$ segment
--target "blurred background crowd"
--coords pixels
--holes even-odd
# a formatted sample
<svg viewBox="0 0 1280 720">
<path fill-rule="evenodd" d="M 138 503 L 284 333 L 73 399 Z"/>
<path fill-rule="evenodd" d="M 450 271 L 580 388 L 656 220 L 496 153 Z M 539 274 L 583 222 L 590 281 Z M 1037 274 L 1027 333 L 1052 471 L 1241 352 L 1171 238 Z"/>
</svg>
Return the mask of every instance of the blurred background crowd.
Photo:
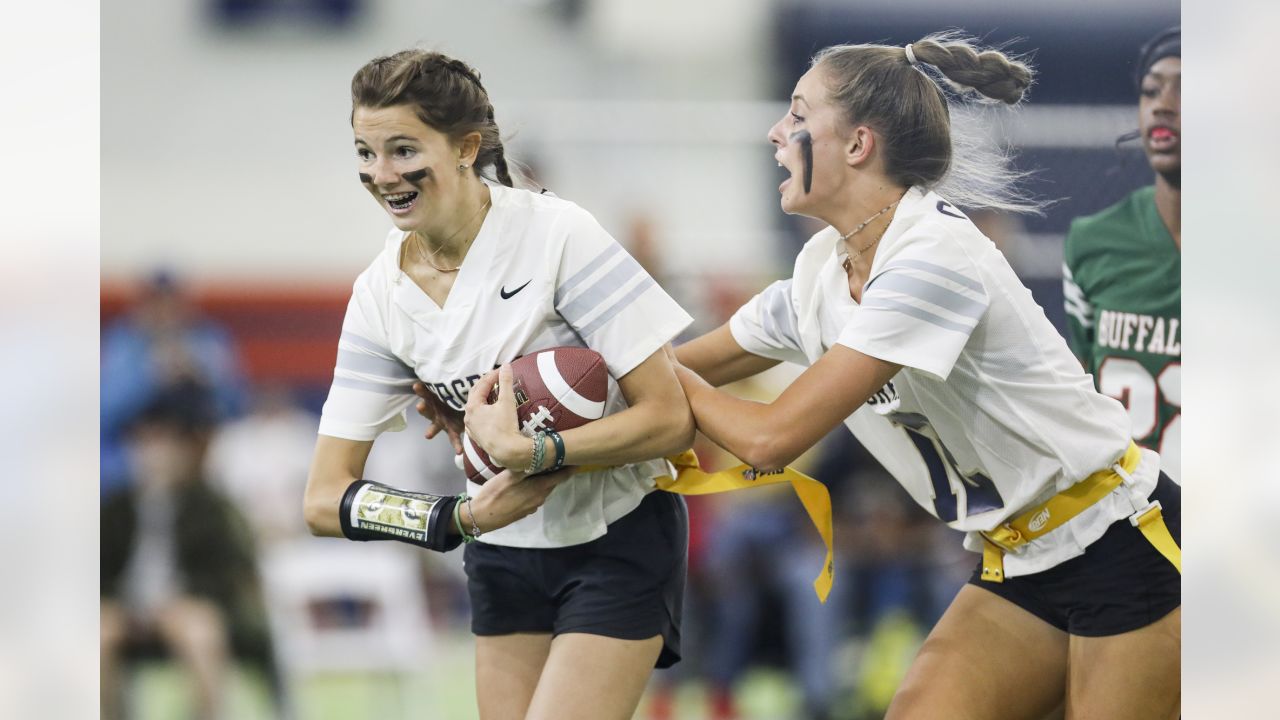
<svg viewBox="0 0 1280 720">
<path fill-rule="evenodd" d="M 1152 178 L 1139 146 L 1116 141 L 1137 125 L 1133 64 L 1142 41 L 1180 20 L 1177 2 L 1144 0 L 1119 5 L 1093 0 L 1022 9 L 992 0 L 965 3 L 809 0 L 623 3 L 604 0 L 494 0 L 471 3 L 381 0 L 139 0 L 103 19 L 101 389 L 101 640 L 104 704 L 136 718 L 464 718 L 475 716 L 467 601 L 459 558 L 390 543 L 360 544 L 310 537 L 302 520 L 302 493 L 351 282 L 380 249 L 387 221 L 355 181 L 350 145 L 348 82 L 368 58 L 417 44 L 454 54 L 480 69 L 514 156 L 540 184 L 590 210 L 697 319 L 690 336 L 714 328 L 769 281 L 789 274 L 793 255 L 818 226 L 777 210 L 777 171 L 765 135 L 814 51 L 839 42 L 909 42 L 953 26 L 1031 57 L 1039 72 L 1028 106 L 1013 114 L 979 119 L 1016 152 L 1032 189 L 1051 202 L 1043 216 L 974 215 L 1061 330 L 1062 239 L 1072 218 L 1100 210 Z M 836 515 L 836 586 L 828 604 L 818 604 L 810 585 L 824 551 L 791 493 L 767 489 L 690 499 L 691 533 L 684 662 L 656 676 L 639 713 L 648 718 L 878 718 L 921 640 L 974 567 L 957 534 L 930 519 L 843 429 L 796 463 L 830 487 Z M 408 488 L 450 494 L 463 485 L 445 440 L 424 441 L 422 419 L 411 416 L 409 430 L 379 439 L 365 474 Z M 783 366 L 737 387 L 745 396 L 768 398 L 800 370 Z M 704 467 L 730 464 L 711 447 L 698 447 Z"/>
</svg>

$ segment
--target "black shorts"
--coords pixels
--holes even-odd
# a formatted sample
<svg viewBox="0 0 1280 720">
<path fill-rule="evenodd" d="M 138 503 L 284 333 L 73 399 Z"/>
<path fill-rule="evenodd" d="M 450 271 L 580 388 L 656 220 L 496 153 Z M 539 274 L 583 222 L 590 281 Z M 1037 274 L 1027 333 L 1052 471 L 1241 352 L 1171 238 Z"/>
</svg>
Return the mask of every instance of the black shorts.
<svg viewBox="0 0 1280 720">
<path fill-rule="evenodd" d="M 1073 635 L 1094 637 L 1116 635 L 1144 627 L 1160 619 L 1181 605 L 1181 575 L 1171 562 L 1161 555 L 1139 530 L 1124 518 L 1117 521 L 1081 555 L 1042 572 L 1005 579 L 1003 583 L 981 581 L 981 562 L 968 582 L 1008 600 L 1057 628 Z M 1161 472 L 1151 499 L 1161 502 L 1163 517 L 1174 539 L 1180 544 L 1180 488 Z"/>
<path fill-rule="evenodd" d="M 586 633 L 621 639 L 636 640 L 662 635 L 664 645 L 655 667 L 667 668 L 680 660 L 680 631 L 687 566 L 688 516 L 683 497 L 662 491 L 652 491 L 632 512 L 610 524 L 606 535 L 581 545 L 548 549 L 530 549 L 475 543 L 465 546 L 464 563 L 472 609 L 472 632 L 480 637 L 520 633 Z"/>
</svg>

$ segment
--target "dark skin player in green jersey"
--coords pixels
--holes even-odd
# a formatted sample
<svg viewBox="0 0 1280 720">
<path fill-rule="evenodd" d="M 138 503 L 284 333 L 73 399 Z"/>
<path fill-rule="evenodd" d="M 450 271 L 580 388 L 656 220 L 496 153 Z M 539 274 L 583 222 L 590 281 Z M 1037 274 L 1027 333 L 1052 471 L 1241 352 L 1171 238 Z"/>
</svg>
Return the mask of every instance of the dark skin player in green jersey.
<svg viewBox="0 0 1280 720">
<path fill-rule="evenodd" d="M 1130 413 L 1134 441 L 1161 452 L 1163 471 L 1180 483 L 1180 416 L 1181 332 L 1180 103 L 1181 69 L 1179 28 L 1172 28 L 1153 37 L 1141 50 L 1135 74 L 1139 96 L 1139 129 L 1137 135 L 1156 178 L 1153 185 L 1142 188 L 1102 212 L 1073 221 L 1065 246 L 1064 289 L 1070 344 L 1101 392 L 1122 401 Z"/>
</svg>

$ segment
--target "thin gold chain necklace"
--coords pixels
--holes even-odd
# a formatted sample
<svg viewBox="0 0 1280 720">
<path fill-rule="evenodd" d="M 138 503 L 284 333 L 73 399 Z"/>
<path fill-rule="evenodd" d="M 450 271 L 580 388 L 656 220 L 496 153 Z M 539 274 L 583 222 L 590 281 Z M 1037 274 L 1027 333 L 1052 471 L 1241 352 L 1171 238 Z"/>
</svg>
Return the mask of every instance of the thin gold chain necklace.
<svg viewBox="0 0 1280 720">
<path fill-rule="evenodd" d="M 852 263 L 856 261 L 861 255 L 869 250 L 877 244 L 886 232 L 888 225 L 880 231 L 875 239 L 865 247 L 855 252 L 853 256 L 844 258 L 843 266 L 847 273 L 852 271 Z"/>
<path fill-rule="evenodd" d="M 437 265 L 432 260 L 446 245 L 464 229 L 470 226 L 473 221 L 490 206 L 492 200 L 487 200 L 472 217 L 441 243 L 437 250 L 428 255 L 423 249 L 426 240 L 415 231 L 413 234 L 417 241 L 415 245 L 422 260 L 439 272 L 446 274 L 457 272 L 461 267 L 461 262 L 454 268 L 444 268 Z M 467 246 L 474 241 L 474 237 L 468 241 Z M 463 250 L 465 255 L 466 246 Z"/>
<path fill-rule="evenodd" d="M 867 225 L 880 216 L 892 209 L 898 204 L 899 199 L 891 203 L 862 222 L 851 231 L 841 237 L 841 242 L 844 242 L 864 229 Z M 846 257 L 843 266 L 847 272 L 851 269 L 852 263 L 878 243 L 887 230 L 888 225 L 886 225 L 872 242 L 866 246 L 856 251 L 852 256 Z"/>
</svg>

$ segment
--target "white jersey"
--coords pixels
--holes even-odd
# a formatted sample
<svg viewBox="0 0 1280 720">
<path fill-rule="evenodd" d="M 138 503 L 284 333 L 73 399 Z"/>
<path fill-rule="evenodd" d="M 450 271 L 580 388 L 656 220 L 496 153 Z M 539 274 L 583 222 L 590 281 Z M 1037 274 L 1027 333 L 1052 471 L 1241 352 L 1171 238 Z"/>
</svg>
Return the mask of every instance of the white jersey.
<svg viewBox="0 0 1280 720">
<path fill-rule="evenodd" d="M 462 411 L 471 387 L 485 372 L 520 356 L 555 346 L 587 347 L 602 354 L 610 374 L 606 415 L 627 407 L 614 378 L 623 377 L 685 328 L 692 319 L 585 210 L 563 199 L 490 184 L 492 206 L 469 251 L 443 307 L 437 306 L 398 265 L 404 233 L 393 229 L 381 254 L 356 280 L 343 325 L 333 383 L 323 410 L 319 433 L 354 440 L 372 440 L 384 431 L 404 429 L 404 412 L 413 404 L 412 383 L 420 378 L 444 404 Z M 671 473 L 669 462 L 658 459 L 596 472 L 578 474 L 555 489 L 539 511 L 504 528 L 483 534 L 483 541 L 506 546 L 537 548 L 573 546 L 604 535 L 607 524 L 629 513 L 655 485 L 654 478 Z M 394 485 L 396 478 L 374 478 Z M 480 488 L 468 483 L 469 494 Z"/>
<path fill-rule="evenodd" d="M 964 215 L 938 195 L 912 187 L 901 200 L 894 218 L 879 243 L 860 305 L 850 297 L 838 233 L 832 227 L 819 232 L 801 249 L 792 279 L 776 282 L 735 313 L 730 326 L 737 343 L 753 354 L 810 365 L 837 343 L 904 367 L 891 382 L 844 422 L 920 505 L 955 529 L 967 531 L 966 548 L 981 550 L 979 531 L 990 529 L 1120 459 L 1129 444 L 1128 421 L 1121 403 L 1097 393 L 1081 366 L 997 248 Z M 1155 485 L 1159 464 L 1158 454 L 1146 450 L 1132 481 L 1067 524 L 1006 557 L 1005 572 L 1010 577 L 1041 571 L 1079 554 L 1114 522 L 1141 507 Z"/>
</svg>

